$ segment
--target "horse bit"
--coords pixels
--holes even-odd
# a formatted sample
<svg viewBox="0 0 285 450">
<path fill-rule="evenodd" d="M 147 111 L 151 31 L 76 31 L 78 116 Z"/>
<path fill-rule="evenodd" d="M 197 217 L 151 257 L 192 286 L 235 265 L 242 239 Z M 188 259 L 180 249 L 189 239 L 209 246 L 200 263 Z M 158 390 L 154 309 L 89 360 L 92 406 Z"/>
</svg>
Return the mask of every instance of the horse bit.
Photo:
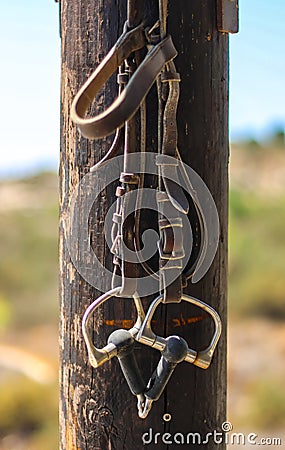
<svg viewBox="0 0 285 450">
<path fill-rule="evenodd" d="M 172 60 L 178 55 L 170 35 L 166 34 L 167 11 L 167 0 L 159 0 L 159 18 L 153 26 L 147 26 L 140 8 L 143 3 L 136 0 L 128 0 L 127 21 L 121 36 L 74 98 L 70 114 L 83 136 L 90 139 L 98 139 L 116 132 L 114 140 L 105 157 L 89 170 L 93 172 L 119 153 L 124 147 L 124 166 L 116 192 L 117 197 L 111 233 L 114 271 L 111 290 L 102 295 L 87 308 L 83 318 L 82 329 L 88 352 L 89 362 L 95 369 L 116 355 L 131 392 L 136 396 L 139 418 L 146 418 L 154 401 L 158 400 L 178 363 L 185 361 L 204 369 L 208 368 L 221 333 L 221 321 L 217 312 L 203 301 L 182 293 L 184 288 L 205 257 L 208 241 L 204 214 L 187 173 L 181 169 L 181 159 L 177 144 L 177 132 L 176 115 L 179 96 L 180 77 Z M 143 155 L 146 150 L 146 96 L 155 83 L 158 94 L 158 152 L 155 159 L 158 173 L 158 186 L 156 193 L 159 237 L 158 248 L 159 270 L 158 275 L 148 263 L 138 258 L 137 264 L 126 259 L 126 247 L 139 255 L 141 249 L 139 209 L 144 186 Z M 179 303 L 184 300 L 202 309 L 212 317 L 215 327 L 211 341 L 207 348 L 200 351 L 192 350 L 183 338 L 175 335 L 164 337 L 155 334 L 151 327 L 152 318 L 159 304 Z M 118 329 L 109 336 L 107 344 L 102 348 L 95 347 L 91 337 L 91 319 L 97 308 L 112 297 L 132 298 L 137 311 L 137 319 L 132 329 Z M 134 348 L 136 341 L 161 351 L 161 358 L 147 385 L 142 378 L 135 356 Z M 111 76 L 117 69 L 118 96 L 111 106 L 95 117 L 90 117 L 87 113 L 97 94 Z M 158 280 L 160 293 L 150 305 L 146 315 L 139 295 L 137 283 L 139 264 L 148 275 Z M 189 212 L 189 202 L 191 202 L 191 213 L 196 216 L 193 232 L 193 244 L 189 260 L 184 269 L 182 264 L 186 257 L 183 242 L 183 221 Z M 141 167 L 134 167 L 132 154 L 138 150 L 136 112 L 140 112 L 140 150 L 142 157 Z M 187 198 L 179 181 L 182 177 L 191 194 Z M 130 213 L 130 205 L 134 201 L 135 207 Z M 130 201 L 129 193 L 135 200 Z"/>
</svg>

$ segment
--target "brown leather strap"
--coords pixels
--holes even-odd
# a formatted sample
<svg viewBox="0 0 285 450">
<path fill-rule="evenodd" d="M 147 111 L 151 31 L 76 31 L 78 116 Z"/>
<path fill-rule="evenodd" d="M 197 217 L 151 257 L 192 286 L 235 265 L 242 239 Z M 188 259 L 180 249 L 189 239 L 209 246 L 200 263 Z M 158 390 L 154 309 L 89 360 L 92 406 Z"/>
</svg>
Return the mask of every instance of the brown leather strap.
<svg viewBox="0 0 285 450">
<path fill-rule="evenodd" d="M 177 108 L 180 91 L 179 87 L 180 75 L 176 71 L 175 63 L 172 61 L 166 65 L 166 69 L 161 76 L 161 83 L 168 83 L 168 95 L 164 110 L 163 119 L 163 131 L 162 154 L 158 155 L 156 162 L 161 168 L 161 173 L 165 188 L 174 207 L 184 214 L 187 214 L 189 209 L 188 202 L 180 185 L 178 173 L 177 169 L 178 163 L 176 159 L 177 139 L 177 120 L 176 122 Z M 171 162 L 169 157 L 170 155 L 173 159 Z"/>
<path fill-rule="evenodd" d="M 159 250 L 160 256 L 160 273 L 161 287 L 163 290 L 163 303 L 176 303 L 181 301 L 182 291 L 182 262 L 184 257 L 182 219 L 182 215 L 187 214 L 189 209 L 188 202 L 182 189 L 179 182 L 178 169 L 178 161 L 176 157 L 177 141 L 177 125 L 176 120 L 177 106 L 179 98 L 179 85 L 180 77 L 176 70 L 174 63 L 171 61 L 161 75 L 161 83 L 168 86 L 168 93 L 166 102 L 164 106 L 162 127 L 163 129 L 163 136 L 161 154 L 157 155 L 156 162 L 160 169 L 160 173 L 162 177 L 165 192 L 159 192 L 157 196 L 158 208 L 160 215 L 159 225 L 161 242 Z"/>
<path fill-rule="evenodd" d="M 113 226 L 111 231 L 113 244 L 111 251 L 114 255 L 113 261 L 114 265 L 114 269 L 112 283 L 112 287 L 121 286 L 119 294 L 126 296 L 131 296 L 135 294 L 137 289 L 138 265 L 134 262 L 129 260 L 128 255 L 125 255 L 125 249 L 135 253 L 134 232 L 134 223 L 135 219 L 133 211 L 136 200 L 133 196 L 132 201 L 133 205 L 129 203 L 130 199 L 126 200 L 125 193 L 132 190 L 136 191 L 139 183 L 139 176 L 135 174 L 131 174 L 121 173 L 120 180 L 123 186 L 117 187 L 116 194 L 118 198 L 117 203 L 116 211 L 113 215 Z M 129 208 L 131 212 L 129 214 Z"/>
<path fill-rule="evenodd" d="M 74 99 L 71 109 L 71 115 L 72 119 L 78 126 L 83 136 L 92 139 L 105 137 L 113 133 L 116 129 L 121 127 L 127 120 L 133 116 L 138 109 L 142 101 L 146 96 L 164 65 L 175 57 L 177 53 L 170 36 L 167 37 L 151 48 L 144 59 L 131 78 L 126 87 L 110 107 L 95 117 L 85 118 L 85 115 L 99 91 L 110 77 L 130 54 L 146 45 L 147 41 L 143 26 L 144 25 L 140 25 L 132 30 L 124 33 L 80 90 Z"/>
<path fill-rule="evenodd" d="M 183 233 L 181 213 L 174 207 L 166 192 L 158 191 L 157 194 L 157 202 L 160 215 L 159 226 L 161 238 L 159 245 L 160 267 L 160 274 L 161 288 L 163 291 L 163 303 L 177 303 L 181 301 L 182 291 L 182 279 L 181 275 L 182 271 L 182 262 L 185 255 L 183 245 Z"/>
</svg>

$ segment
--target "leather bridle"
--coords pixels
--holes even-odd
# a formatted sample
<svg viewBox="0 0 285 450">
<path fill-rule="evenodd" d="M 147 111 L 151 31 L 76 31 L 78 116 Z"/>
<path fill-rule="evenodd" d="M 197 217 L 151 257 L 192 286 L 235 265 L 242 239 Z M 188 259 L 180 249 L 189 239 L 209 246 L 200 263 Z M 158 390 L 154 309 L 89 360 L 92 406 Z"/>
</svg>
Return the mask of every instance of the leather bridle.
<svg viewBox="0 0 285 450">
<path fill-rule="evenodd" d="M 112 158 L 124 147 L 124 166 L 116 192 L 117 199 L 111 234 L 114 271 L 112 289 L 92 303 L 85 312 L 82 328 L 88 351 L 89 360 L 93 367 L 99 366 L 114 356 L 118 357 L 124 375 L 133 394 L 137 396 L 139 417 L 145 418 L 150 410 L 153 401 L 158 400 L 176 365 L 183 360 L 205 368 L 209 366 L 221 332 L 221 321 L 216 311 L 202 301 L 183 293 L 183 288 L 203 261 L 207 252 L 208 238 L 203 208 L 187 174 L 182 165 L 177 143 L 177 112 L 180 77 L 173 62 L 177 52 L 170 36 L 166 34 L 167 0 L 159 0 L 159 19 L 151 28 L 146 27 L 141 9 L 142 1 L 128 0 L 128 18 L 122 34 L 116 43 L 76 95 L 71 108 L 71 117 L 85 138 L 98 139 L 115 133 L 114 141 L 104 158 L 90 169 L 94 172 Z M 159 101 L 158 128 L 158 151 L 156 157 L 158 175 L 157 202 L 159 239 L 158 250 L 159 268 L 157 274 L 147 262 L 139 260 L 135 263 L 127 259 L 125 253 L 126 248 L 138 254 L 140 250 L 140 206 L 144 180 L 143 155 L 146 150 L 146 114 L 145 99 L 154 83 L 157 87 Z M 158 304 L 180 303 L 186 301 L 198 306 L 211 315 L 215 324 L 215 332 L 207 349 L 201 352 L 190 349 L 184 339 L 178 336 L 161 337 L 154 334 L 151 329 L 151 319 Z M 109 337 L 107 345 L 101 349 L 96 348 L 92 341 L 90 331 L 90 319 L 99 306 L 112 297 L 132 297 L 138 313 L 136 324 L 129 330 L 117 330 Z M 162 352 L 161 359 L 148 384 L 144 383 L 135 358 L 134 345 L 137 340 Z M 118 96 L 106 110 L 96 116 L 90 116 L 89 112 L 99 91 L 115 71 L 117 72 Z M 159 294 L 145 315 L 137 285 L 140 266 L 149 275 L 159 280 Z M 188 263 L 183 270 L 185 255 L 183 222 L 189 213 L 189 202 L 184 192 L 183 183 L 187 188 L 196 213 L 195 229 L 193 233 L 195 243 Z M 130 154 L 138 150 L 142 155 L 140 167 L 134 167 Z M 137 126 L 135 116 L 140 111 L 140 148 L 137 150 Z"/>
</svg>

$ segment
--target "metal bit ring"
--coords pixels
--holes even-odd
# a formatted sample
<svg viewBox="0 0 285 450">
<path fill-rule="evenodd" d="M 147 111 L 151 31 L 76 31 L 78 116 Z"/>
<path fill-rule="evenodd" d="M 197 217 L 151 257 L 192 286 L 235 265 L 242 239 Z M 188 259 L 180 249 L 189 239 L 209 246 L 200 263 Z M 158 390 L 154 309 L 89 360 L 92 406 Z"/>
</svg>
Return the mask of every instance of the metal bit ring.
<svg viewBox="0 0 285 450">
<path fill-rule="evenodd" d="M 214 321 L 215 327 L 215 331 L 211 341 L 207 348 L 198 352 L 195 350 L 189 348 L 185 360 L 187 362 L 192 363 L 204 369 L 208 368 L 210 364 L 217 344 L 221 334 L 222 327 L 220 318 L 217 312 L 213 308 L 197 298 L 183 294 L 181 299 L 201 308 L 205 311 L 210 314 Z M 167 342 L 165 338 L 157 335 L 156 336 L 151 327 L 151 321 L 156 310 L 159 304 L 163 302 L 163 295 L 159 295 L 151 304 L 139 332 L 136 337 L 137 341 L 163 352 Z"/>
<path fill-rule="evenodd" d="M 117 355 L 117 349 L 115 345 L 111 343 L 106 345 L 102 348 L 98 348 L 93 344 L 89 329 L 90 329 L 90 321 L 93 314 L 97 308 L 112 297 L 115 296 L 119 297 L 119 294 L 122 288 L 121 286 L 110 290 L 106 293 L 102 295 L 93 302 L 86 310 L 83 317 L 82 324 L 82 331 L 85 342 L 87 347 L 88 353 L 89 362 L 95 369 L 113 357 Z M 140 298 L 137 294 L 133 294 L 133 298 L 138 314 L 136 322 L 132 328 L 128 331 L 135 337 L 136 336 L 143 322 L 145 315 Z"/>
</svg>

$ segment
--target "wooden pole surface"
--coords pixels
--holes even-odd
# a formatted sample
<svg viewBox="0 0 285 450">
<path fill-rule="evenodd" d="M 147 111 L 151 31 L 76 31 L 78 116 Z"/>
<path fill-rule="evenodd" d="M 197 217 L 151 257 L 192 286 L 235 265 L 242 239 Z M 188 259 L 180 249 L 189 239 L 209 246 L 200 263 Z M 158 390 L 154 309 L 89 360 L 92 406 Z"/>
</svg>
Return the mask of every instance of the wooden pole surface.
<svg viewBox="0 0 285 450">
<path fill-rule="evenodd" d="M 215 430 L 220 431 L 226 412 L 226 309 L 227 287 L 227 215 L 228 193 L 228 35 L 218 32 L 216 22 L 216 4 L 215 0 L 169 0 L 168 30 L 179 53 L 175 63 L 181 75 L 181 95 L 178 108 L 179 148 L 184 162 L 191 166 L 203 179 L 211 191 L 219 213 L 221 232 L 218 251 L 210 270 L 198 284 L 189 284 L 186 291 L 210 304 L 219 312 L 223 325 L 223 331 L 212 364 L 206 371 L 184 362 L 177 367 L 165 392 L 145 420 L 138 419 L 135 398 L 129 391 L 116 358 L 97 369 L 92 369 L 87 359 L 87 354 L 81 331 L 81 320 L 86 307 L 100 294 L 81 277 L 71 262 L 64 235 L 64 220 L 68 211 L 69 200 L 75 187 L 92 166 L 105 154 L 111 143 L 110 138 L 92 142 L 82 138 L 70 118 L 71 103 L 79 88 L 106 54 L 121 33 L 126 17 L 127 1 L 106 0 L 73 2 L 61 0 L 62 70 L 61 117 L 60 206 L 61 211 L 60 232 L 60 291 L 61 311 L 60 340 L 61 364 L 61 401 L 60 406 L 61 450 L 131 450 L 144 448 L 142 436 L 150 440 L 150 431 L 161 434 L 144 447 L 159 449 L 187 448 L 179 443 L 165 444 L 162 439 L 163 433 L 181 433 L 200 432 L 202 437 Z M 187 340 L 192 348 L 201 348 L 208 343 L 212 330 L 211 319 L 199 320 L 200 311 L 184 303 L 160 307 L 156 315 L 156 330 L 166 334 L 179 334 Z M 94 332 L 98 346 L 104 345 L 108 336 L 114 329 L 122 327 L 122 320 L 132 321 L 134 314 L 132 304 L 121 299 L 113 299 L 101 308 L 94 323 Z M 90 217 L 90 233 L 97 256 L 111 268 L 112 259 L 105 244 L 102 232 L 105 214 L 115 199 L 113 189 L 108 188 L 100 197 Z M 160 357 L 159 352 L 138 344 L 136 354 L 145 379 L 149 378 Z M 148 151 L 156 151 L 156 96 L 154 88 L 148 100 Z M 97 106 L 102 107 L 111 103 L 116 94 L 117 87 L 113 78 L 99 94 Z M 145 0 L 145 14 L 156 16 L 158 7 L 156 0 Z M 225 445 L 210 441 L 194 448 L 223 449 Z M 163 420 L 165 412 L 171 415 L 171 421 Z"/>
</svg>

